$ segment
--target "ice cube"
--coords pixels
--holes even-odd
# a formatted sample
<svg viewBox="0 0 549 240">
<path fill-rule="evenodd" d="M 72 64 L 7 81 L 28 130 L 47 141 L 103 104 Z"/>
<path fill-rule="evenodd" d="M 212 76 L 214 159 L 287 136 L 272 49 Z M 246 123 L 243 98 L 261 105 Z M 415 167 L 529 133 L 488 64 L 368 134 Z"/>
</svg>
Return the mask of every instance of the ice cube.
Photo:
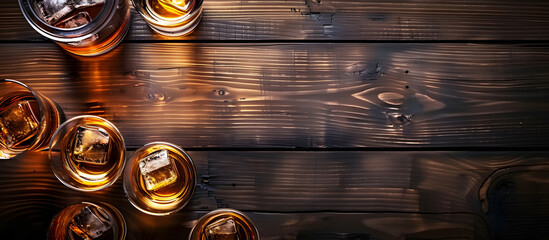
<svg viewBox="0 0 549 240">
<path fill-rule="evenodd" d="M 86 206 L 70 221 L 69 226 L 70 230 L 81 238 L 83 239 L 90 240 L 98 238 L 111 228 L 111 222 L 107 214 L 101 208 L 92 206 Z"/>
<path fill-rule="evenodd" d="M 62 21 L 57 24 L 56 23 L 56 27 L 63 28 L 74 28 L 88 24 L 91 20 L 90 15 L 86 12 L 81 12 L 71 17 Z"/>
<path fill-rule="evenodd" d="M 152 10 L 153 17 L 164 20 L 167 19 L 176 18 L 184 15 L 190 10 L 192 1 L 188 0 L 159 0 L 155 1 L 145 1 L 148 9 Z"/>
<path fill-rule="evenodd" d="M 176 167 L 173 160 L 169 157 L 168 150 L 164 149 L 163 150 L 157 151 L 140 160 L 139 165 L 140 170 L 143 178 L 146 185 L 147 190 L 154 191 L 162 188 L 176 182 L 178 176 Z"/>
<path fill-rule="evenodd" d="M 6 147 L 11 147 L 19 143 L 28 139 L 36 134 L 39 123 L 32 109 L 29 101 L 22 101 L 13 104 L 0 113 L 0 139 Z"/>
<path fill-rule="evenodd" d="M 189 7 L 191 3 L 191 1 L 187 0 L 159 0 L 159 3 L 167 10 L 172 12 L 177 13 L 183 14 L 189 10 Z"/>
<path fill-rule="evenodd" d="M 234 220 L 231 218 L 224 218 L 219 220 L 218 220 L 206 226 L 205 230 L 207 240 L 237 240 L 239 239 L 237 233 L 236 225 Z"/>
<path fill-rule="evenodd" d="M 54 25 L 76 9 L 82 9 L 102 4 L 104 3 L 104 0 L 44 0 L 37 3 L 44 21 L 51 25 Z"/>
<path fill-rule="evenodd" d="M 110 150 L 110 139 L 109 135 L 103 128 L 91 126 L 79 126 L 77 129 L 73 147 L 72 152 L 73 150 L 72 156 L 75 161 L 80 162 L 91 164 L 99 165 L 103 165 L 107 163 L 109 150 Z"/>
</svg>

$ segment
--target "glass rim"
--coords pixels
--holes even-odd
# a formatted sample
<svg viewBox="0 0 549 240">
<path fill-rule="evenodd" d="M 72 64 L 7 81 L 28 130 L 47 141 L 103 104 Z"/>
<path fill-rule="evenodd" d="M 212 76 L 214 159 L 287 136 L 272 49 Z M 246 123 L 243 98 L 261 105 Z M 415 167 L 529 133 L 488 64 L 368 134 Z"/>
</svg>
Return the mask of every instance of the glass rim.
<svg viewBox="0 0 549 240">
<path fill-rule="evenodd" d="M 18 0 L 19 6 L 24 17 L 31 26 L 33 28 L 42 35 L 53 40 L 61 42 L 72 41 L 80 41 L 85 39 L 91 34 L 95 34 L 105 27 L 114 16 L 119 0 L 105 0 L 105 4 L 97 16 L 89 23 L 75 28 L 61 28 L 53 26 L 45 22 L 42 18 L 38 16 L 34 9 L 31 5 L 30 0 Z"/>
<path fill-rule="evenodd" d="M 171 25 L 181 23 L 185 21 L 186 20 L 194 18 L 196 14 L 201 14 L 201 11 L 203 0 L 197 0 L 196 4 L 191 11 L 188 12 L 191 14 L 185 14 L 181 16 L 171 19 L 157 19 L 153 17 L 143 9 L 143 7 L 138 2 L 142 0 L 131 0 L 132 4 L 134 8 L 146 21 L 148 23 L 156 25 Z"/>
<path fill-rule="evenodd" d="M 48 158 L 50 162 L 50 167 L 53 168 L 51 156 L 51 152 L 54 146 L 57 142 L 56 140 L 58 136 L 60 131 L 62 131 L 65 126 L 75 121 L 82 119 L 96 119 L 106 123 L 110 127 L 112 127 L 114 131 L 120 135 L 121 142 L 123 147 L 121 151 L 123 163 L 119 171 L 115 175 L 113 179 L 102 186 L 89 189 L 82 189 L 67 182 L 60 176 L 59 177 L 57 171 L 52 171 L 57 179 L 64 185 L 74 190 L 85 192 L 92 192 L 101 190 L 106 188 L 114 184 L 122 175 L 124 171 L 126 164 L 126 148 L 125 141 L 121 133 L 115 125 L 111 122 L 101 117 L 93 115 L 81 115 L 74 117 L 67 120 L 60 125 L 53 134 L 48 146 Z"/>
<path fill-rule="evenodd" d="M 123 186 L 124 192 L 131 205 L 140 211 L 147 214 L 155 216 L 164 216 L 172 214 L 180 210 L 186 206 L 191 200 L 195 192 L 197 181 L 196 183 L 197 176 L 196 167 L 193 160 L 187 152 L 178 146 L 174 144 L 168 142 L 158 141 L 154 141 L 146 144 L 134 151 L 128 158 L 128 160 L 124 170 L 123 182 Z M 137 204 L 130 195 L 131 195 L 129 191 L 135 192 L 131 186 L 131 171 L 134 164 L 138 161 L 138 157 L 140 154 L 154 145 L 165 145 L 173 148 L 177 150 L 182 154 L 189 164 L 188 169 L 189 167 L 193 175 L 191 179 L 193 179 L 194 183 L 190 189 L 189 198 L 185 202 L 173 209 L 166 211 L 162 211 L 156 212 L 150 211 Z"/>
<path fill-rule="evenodd" d="M 62 209 L 56 212 L 53 218 L 54 219 L 56 218 L 66 209 L 73 206 L 80 205 L 84 205 L 85 207 L 89 206 L 93 206 L 103 208 L 108 208 L 108 209 L 113 211 L 120 219 L 122 224 L 123 225 L 119 227 L 124 231 L 121 231 L 121 239 L 125 239 L 127 235 L 127 225 L 126 220 L 123 214 L 114 206 L 108 203 L 100 201 L 95 202 L 89 201 L 84 201 L 80 202 L 74 202 L 67 205 Z M 47 236 L 49 236 L 51 230 L 48 226 Z M 50 221 L 50 225 L 52 224 Z"/>
</svg>

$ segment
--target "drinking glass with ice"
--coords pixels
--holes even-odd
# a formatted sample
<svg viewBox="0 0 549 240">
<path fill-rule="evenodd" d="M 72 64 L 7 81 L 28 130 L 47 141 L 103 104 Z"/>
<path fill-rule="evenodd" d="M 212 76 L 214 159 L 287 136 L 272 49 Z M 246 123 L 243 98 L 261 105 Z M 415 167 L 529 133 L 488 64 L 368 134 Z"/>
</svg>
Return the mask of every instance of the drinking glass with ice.
<svg viewBox="0 0 549 240">
<path fill-rule="evenodd" d="M 67 51 L 77 55 L 88 56 L 93 56 L 102 54 L 111 50 L 119 44 L 129 30 L 130 21 L 130 15 L 129 6 L 126 0 L 18 0 L 23 14 L 30 25 L 39 33 L 45 37 L 54 41 Z"/>
<path fill-rule="evenodd" d="M 96 191 L 107 187 L 113 184 L 118 178 L 122 174 L 125 163 L 125 144 L 122 136 L 119 130 L 112 123 L 105 119 L 95 116 L 84 115 L 73 118 L 61 124 L 53 136 L 50 146 L 49 156 L 51 167 L 55 175 L 62 183 L 71 188 L 82 191 Z"/>
<path fill-rule="evenodd" d="M 27 151 L 38 151 L 46 149 L 51 138 L 56 128 L 60 125 L 64 118 L 63 112 L 53 101 L 22 83 L 14 80 L 4 79 L 0 79 L 0 159 L 9 159 L 14 157 Z"/>
</svg>

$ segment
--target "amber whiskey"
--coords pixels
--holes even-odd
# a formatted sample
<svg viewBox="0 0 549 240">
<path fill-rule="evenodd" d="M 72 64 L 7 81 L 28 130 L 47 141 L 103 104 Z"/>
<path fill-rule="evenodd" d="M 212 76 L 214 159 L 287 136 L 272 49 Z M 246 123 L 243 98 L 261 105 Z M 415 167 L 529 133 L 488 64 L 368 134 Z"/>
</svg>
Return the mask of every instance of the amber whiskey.
<svg viewBox="0 0 549 240">
<path fill-rule="evenodd" d="M 106 120 L 95 116 L 81 116 L 69 120 L 61 126 L 54 137 L 53 145 L 50 150 L 50 158 L 52 158 L 52 168 L 56 176 L 66 185 L 73 188 L 84 191 L 92 191 L 101 189 L 106 187 L 113 183 L 122 173 L 125 163 L 125 148 L 123 139 L 119 131 L 115 128 L 113 124 Z"/>
<path fill-rule="evenodd" d="M 144 212 L 155 215 L 167 215 L 180 209 L 187 204 L 194 192 L 196 181 L 196 171 L 191 159 L 184 151 L 175 146 L 168 143 L 151 143 L 133 153 L 124 174 L 124 187 L 131 203 Z"/>
<path fill-rule="evenodd" d="M 122 16 L 123 12 L 116 12 L 115 15 L 114 22 L 109 29 L 104 30 L 105 33 L 93 34 L 87 38 L 82 40 L 76 45 L 72 44 L 66 45 L 61 45 L 68 51 L 80 55 L 89 55 L 91 56 L 100 54 L 114 48 L 123 39 L 129 28 L 129 16 Z M 55 24 L 56 27 L 65 28 L 75 28 L 89 24 L 94 19 L 99 16 L 100 12 L 104 6 L 104 3 L 85 8 L 80 10 L 74 11 L 62 20 Z"/>
<path fill-rule="evenodd" d="M 202 16 L 202 0 L 132 0 L 136 9 L 144 18 L 152 29 L 160 34 L 167 36 L 180 36 L 188 34 L 194 30 L 200 21 Z"/>
<path fill-rule="evenodd" d="M 87 185 L 96 185 L 102 183 L 110 182 L 116 176 L 108 173 L 121 171 L 120 156 L 123 149 L 121 138 L 114 131 L 110 129 L 103 123 L 98 123 L 93 125 L 81 125 L 75 126 L 66 134 L 61 146 L 61 150 L 64 154 L 61 155 L 68 170 L 73 173 L 76 179 Z"/>
<path fill-rule="evenodd" d="M 32 94 L 23 92 L 16 92 L 6 98 L 0 105 L 0 144 L 5 147 L 12 149 L 24 149 L 29 147 L 33 144 L 31 140 L 38 132 L 40 111 L 38 103 L 36 99 Z"/>
<path fill-rule="evenodd" d="M 56 106 L 54 102 L 20 82 L 14 80 L 4 79 L 0 79 L 0 159 L 8 159 L 18 155 L 26 151 L 35 151 L 42 150 L 48 147 L 49 142 L 55 131 L 64 119 L 61 109 Z"/>
</svg>

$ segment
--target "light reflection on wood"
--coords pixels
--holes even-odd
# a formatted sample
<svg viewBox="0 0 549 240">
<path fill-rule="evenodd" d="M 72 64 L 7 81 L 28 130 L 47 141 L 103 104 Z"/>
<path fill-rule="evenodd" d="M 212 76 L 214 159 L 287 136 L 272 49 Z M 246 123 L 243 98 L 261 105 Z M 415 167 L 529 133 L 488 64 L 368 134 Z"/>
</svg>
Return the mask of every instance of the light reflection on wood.
<svg viewBox="0 0 549 240">
<path fill-rule="evenodd" d="M 209 44 L 183 43 L 123 44 L 120 48 L 100 58 L 83 60 L 64 53 L 54 44 L 5 44 L 1 45 L 0 77 L 20 80 L 58 102 L 69 117 L 84 114 L 100 115 L 114 122 L 121 130 L 129 147 L 134 148 L 155 140 L 174 142 L 185 147 L 300 147 L 305 148 L 328 147 L 376 147 L 429 146 L 460 147 L 471 146 L 542 147 L 549 136 L 547 114 L 549 91 L 546 80 L 549 58 L 547 47 L 530 45 L 412 44 Z M 387 96 L 399 96 L 396 100 L 387 99 Z M 21 46 L 29 49 L 21 53 Z"/>
</svg>

